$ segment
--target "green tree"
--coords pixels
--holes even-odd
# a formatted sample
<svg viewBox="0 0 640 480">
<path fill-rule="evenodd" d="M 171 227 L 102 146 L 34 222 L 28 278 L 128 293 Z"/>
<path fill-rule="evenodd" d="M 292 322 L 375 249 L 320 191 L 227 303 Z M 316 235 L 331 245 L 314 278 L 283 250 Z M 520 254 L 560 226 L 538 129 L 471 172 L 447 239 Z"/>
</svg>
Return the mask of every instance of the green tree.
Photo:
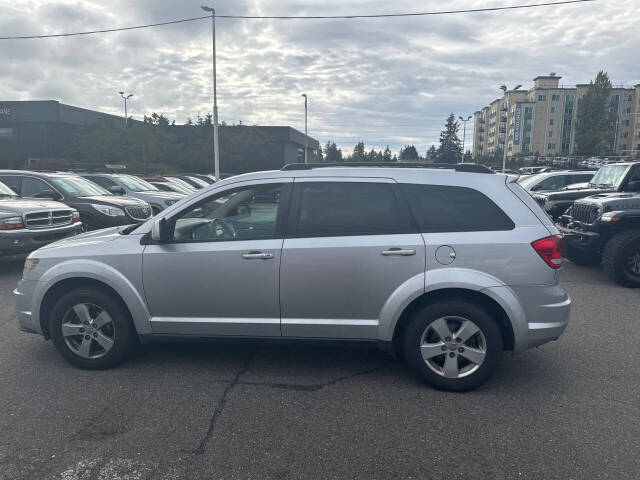
<svg viewBox="0 0 640 480">
<path fill-rule="evenodd" d="M 437 151 L 438 161 L 444 163 L 448 163 L 452 164 L 460 161 L 462 154 L 462 144 L 457 134 L 459 126 L 452 112 L 446 120 L 445 128 L 440 135 L 440 144 Z"/>
<path fill-rule="evenodd" d="M 365 146 L 363 142 L 358 142 L 354 147 L 353 153 L 352 154 L 350 158 L 350 161 L 355 162 L 363 162 L 366 160 L 365 153 Z"/>
<path fill-rule="evenodd" d="M 415 146 L 413 145 L 407 145 L 401 149 L 399 155 L 400 161 L 419 161 L 419 155 Z"/>
<path fill-rule="evenodd" d="M 382 161 L 387 163 L 392 161 L 392 155 L 388 145 L 387 146 L 382 155 L 383 156 Z"/>
<path fill-rule="evenodd" d="M 341 149 L 337 147 L 336 143 L 328 141 L 324 148 L 324 154 L 326 163 L 337 163 L 343 161 L 343 157 Z"/>
<path fill-rule="evenodd" d="M 600 70 L 595 79 L 591 81 L 587 92 L 578 100 L 577 113 L 576 132 L 575 136 L 576 142 L 576 154 L 582 156 L 603 155 L 612 149 L 614 130 L 614 123 L 616 114 L 610 107 L 610 96 L 612 85 L 607 73 Z"/>
<path fill-rule="evenodd" d="M 435 146 L 431 145 L 426 154 L 426 161 L 429 162 L 433 163 L 437 162 L 437 150 Z"/>
</svg>

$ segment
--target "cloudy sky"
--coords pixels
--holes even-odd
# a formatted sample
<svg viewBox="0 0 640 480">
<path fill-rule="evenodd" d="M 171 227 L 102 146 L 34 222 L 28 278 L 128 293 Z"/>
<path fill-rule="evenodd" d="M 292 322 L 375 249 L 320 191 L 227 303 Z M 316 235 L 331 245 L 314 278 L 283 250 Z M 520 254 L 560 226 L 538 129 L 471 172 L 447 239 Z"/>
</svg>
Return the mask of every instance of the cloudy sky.
<svg viewBox="0 0 640 480">
<path fill-rule="evenodd" d="M 288 125 L 304 130 L 303 92 L 309 94 L 309 134 L 324 143 L 330 139 L 349 152 L 360 139 L 369 147 L 399 149 L 403 144 L 415 144 L 422 153 L 437 140 L 447 114 L 467 115 L 496 98 L 500 84 L 530 86 L 532 77 L 557 71 L 564 84 L 587 83 L 601 68 L 608 71 L 614 84 L 640 84 L 640 0 L 600 0 L 589 3 L 512 11 L 424 17 L 353 20 L 252 20 L 218 19 L 218 97 L 221 122 L 269 125 Z M 0 42 L 0 100 L 26 100 L 47 99 L 118 114 L 123 110 L 118 90 L 133 92 L 129 113 L 137 118 L 159 111 L 180 123 L 211 111 L 211 33 L 208 19 L 156 28 L 78 37 Z M 152 23 L 203 15 L 199 6 L 208 0 L 0 0 L 0 36 L 63 33 Z M 337 15 L 431 11 L 538 3 L 534 0 L 398 1 L 378 0 L 218 0 L 211 4 L 219 14 L 282 15 Z"/>
</svg>

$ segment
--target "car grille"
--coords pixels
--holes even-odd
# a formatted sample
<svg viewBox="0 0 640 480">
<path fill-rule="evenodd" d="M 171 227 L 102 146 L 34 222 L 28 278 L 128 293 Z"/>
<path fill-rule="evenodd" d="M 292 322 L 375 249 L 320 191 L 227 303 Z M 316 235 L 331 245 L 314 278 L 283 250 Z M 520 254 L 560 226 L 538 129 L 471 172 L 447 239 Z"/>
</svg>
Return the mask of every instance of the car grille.
<svg viewBox="0 0 640 480">
<path fill-rule="evenodd" d="M 146 220 L 151 217 L 152 211 L 151 207 L 125 207 L 126 212 L 132 219 L 141 221 Z"/>
<path fill-rule="evenodd" d="M 598 216 L 598 206 L 587 204 L 574 203 L 571 211 L 572 219 L 587 224 L 593 224 Z"/>
<path fill-rule="evenodd" d="M 27 229 L 43 229 L 70 225 L 73 220 L 73 212 L 70 210 L 49 210 L 45 211 L 32 212 L 24 214 L 24 221 Z"/>
</svg>

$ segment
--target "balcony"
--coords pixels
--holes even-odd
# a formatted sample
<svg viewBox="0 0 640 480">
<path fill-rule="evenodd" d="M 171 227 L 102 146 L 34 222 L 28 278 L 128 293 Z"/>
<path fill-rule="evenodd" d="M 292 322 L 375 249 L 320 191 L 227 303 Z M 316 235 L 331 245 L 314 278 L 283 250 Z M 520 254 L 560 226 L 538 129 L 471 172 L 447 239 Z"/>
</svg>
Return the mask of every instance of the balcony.
<svg viewBox="0 0 640 480">
<path fill-rule="evenodd" d="M 507 121 L 507 117 L 506 116 L 502 116 L 500 120 L 501 123 L 505 123 Z"/>
</svg>

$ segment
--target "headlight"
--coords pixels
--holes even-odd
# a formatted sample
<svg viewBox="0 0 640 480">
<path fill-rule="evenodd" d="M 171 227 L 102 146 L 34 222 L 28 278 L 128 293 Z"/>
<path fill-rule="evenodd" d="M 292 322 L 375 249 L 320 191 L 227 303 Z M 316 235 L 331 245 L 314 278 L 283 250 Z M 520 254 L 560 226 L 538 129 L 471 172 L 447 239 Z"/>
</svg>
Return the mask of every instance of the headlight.
<svg viewBox="0 0 640 480">
<path fill-rule="evenodd" d="M 28 277 L 32 271 L 36 268 L 39 262 L 39 259 L 35 258 L 27 258 L 24 265 L 22 278 L 24 279 Z"/>
<path fill-rule="evenodd" d="M 77 210 L 73 210 L 72 215 L 72 223 L 76 223 L 80 222 L 80 216 L 78 211 Z"/>
<path fill-rule="evenodd" d="M 600 221 L 607 222 L 616 222 L 620 220 L 620 218 L 618 215 L 622 212 L 618 211 L 612 211 L 604 213 L 600 218 Z"/>
<path fill-rule="evenodd" d="M 123 216 L 125 215 L 124 211 L 118 208 L 104 205 L 96 204 L 92 204 L 91 206 L 98 211 L 108 216 L 115 217 L 119 216 Z"/>
<path fill-rule="evenodd" d="M 22 217 L 18 216 L 13 216 L 11 217 L 0 217 L 0 230 L 11 230 L 15 229 L 24 228 L 23 221 Z"/>
</svg>

